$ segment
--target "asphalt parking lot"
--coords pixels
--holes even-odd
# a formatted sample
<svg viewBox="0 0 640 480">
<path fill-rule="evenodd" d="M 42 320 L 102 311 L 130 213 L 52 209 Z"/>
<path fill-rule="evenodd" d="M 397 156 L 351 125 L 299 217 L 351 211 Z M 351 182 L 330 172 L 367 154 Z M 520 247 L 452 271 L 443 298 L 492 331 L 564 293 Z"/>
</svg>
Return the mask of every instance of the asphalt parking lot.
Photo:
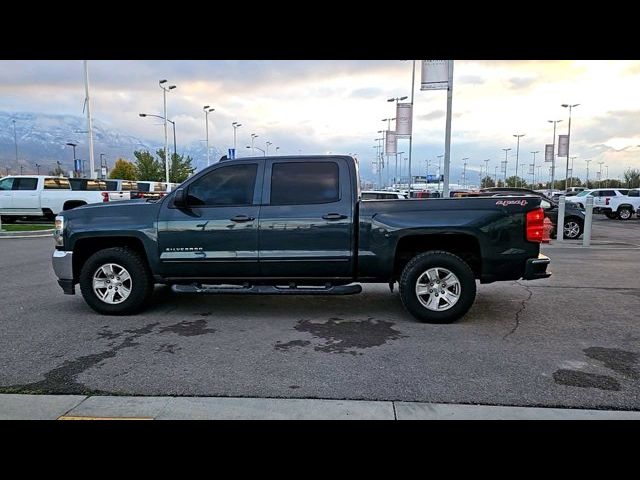
<svg viewBox="0 0 640 480">
<path fill-rule="evenodd" d="M 404 311 L 397 292 L 391 294 L 386 285 L 365 286 L 362 294 L 348 297 L 178 296 L 165 287 L 157 287 L 154 306 L 143 314 L 129 317 L 106 317 L 93 313 L 80 296 L 65 296 L 57 285 L 50 263 L 52 238 L 0 239 L 0 393 L 108 394 L 113 395 L 181 395 L 386 400 L 499 405 L 601 408 L 640 410 L 640 283 L 638 279 L 640 248 L 640 220 L 614 221 L 596 215 L 592 248 L 580 248 L 578 242 L 544 245 L 542 251 L 552 258 L 552 278 L 531 282 L 504 282 L 480 286 L 475 306 L 460 322 L 450 325 L 420 324 Z"/>
</svg>

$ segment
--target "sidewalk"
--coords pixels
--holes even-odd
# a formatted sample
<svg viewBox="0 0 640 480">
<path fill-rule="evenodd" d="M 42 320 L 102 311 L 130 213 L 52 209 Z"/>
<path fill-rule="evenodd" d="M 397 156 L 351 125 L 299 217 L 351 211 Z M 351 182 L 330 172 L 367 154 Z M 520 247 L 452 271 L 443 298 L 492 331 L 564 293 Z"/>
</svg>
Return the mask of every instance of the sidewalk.
<svg viewBox="0 0 640 480">
<path fill-rule="evenodd" d="M 206 419 L 227 420 L 237 419 L 266 420 L 286 419 L 293 420 L 349 419 L 394 420 L 563 420 L 623 420 L 640 419 L 640 411 L 623 411 L 466 405 L 408 402 L 301 399 L 245 398 L 217 397 L 145 397 L 0 394 L 0 420 L 14 419 L 65 420 L 110 419 L 171 420 L 202 420 Z"/>
</svg>

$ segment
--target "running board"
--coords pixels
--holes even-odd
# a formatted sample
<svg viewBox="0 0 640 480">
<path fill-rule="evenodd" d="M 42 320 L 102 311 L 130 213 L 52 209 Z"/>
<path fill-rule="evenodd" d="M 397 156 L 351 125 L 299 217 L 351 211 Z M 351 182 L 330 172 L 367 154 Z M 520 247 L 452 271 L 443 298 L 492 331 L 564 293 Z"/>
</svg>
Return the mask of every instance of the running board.
<svg viewBox="0 0 640 480">
<path fill-rule="evenodd" d="M 362 289 L 361 285 L 357 284 L 320 287 L 314 287 L 310 286 L 302 287 L 295 286 L 281 287 L 270 285 L 236 286 L 210 286 L 195 284 L 185 285 L 175 284 L 170 288 L 177 293 L 206 294 L 243 294 L 266 295 L 349 295 L 361 293 Z"/>
</svg>

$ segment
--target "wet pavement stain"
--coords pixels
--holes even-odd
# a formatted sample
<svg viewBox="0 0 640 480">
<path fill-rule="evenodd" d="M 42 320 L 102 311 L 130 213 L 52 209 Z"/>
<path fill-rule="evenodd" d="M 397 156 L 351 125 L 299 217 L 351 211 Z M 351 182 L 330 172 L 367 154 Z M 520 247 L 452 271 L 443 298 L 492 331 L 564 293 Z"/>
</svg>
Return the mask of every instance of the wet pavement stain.
<svg viewBox="0 0 640 480">
<path fill-rule="evenodd" d="M 286 351 L 294 347 L 302 347 L 307 346 L 311 343 L 310 341 L 300 340 L 293 340 L 293 341 L 282 343 L 278 341 L 275 346 L 274 348 L 277 350 Z"/>
<path fill-rule="evenodd" d="M 574 370 L 564 369 L 560 369 L 553 373 L 553 378 L 556 384 L 584 388 L 593 388 L 611 391 L 619 391 L 621 388 L 619 382 L 614 378 L 609 376 L 593 374 Z"/>
<path fill-rule="evenodd" d="M 160 353 L 168 353 L 175 354 L 176 350 L 181 350 L 181 347 L 178 347 L 177 344 L 162 344 L 153 352 Z"/>
<path fill-rule="evenodd" d="M 152 332 L 159 322 L 146 325 L 138 329 L 123 331 L 130 334 L 118 345 L 99 353 L 82 356 L 64 363 L 44 374 L 44 380 L 27 384 L 0 387 L 0 393 L 24 393 L 31 394 L 42 393 L 75 394 L 87 395 L 109 393 L 91 389 L 76 380 L 78 375 L 93 367 L 98 366 L 104 360 L 115 357 L 120 350 L 135 347 L 139 345 L 135 340 Z"/>
<path fill-rule="evenodd" d="M 175 333 L 181 336 L 196 336 L 211 333 L 216 333 L 215 329 L 206 328 L 207 324 L 207 320 L 202 319 L 191 321 L 183 321 L 176 324 L 161 328 L 159 333 L 164 333 L 168 332 Z"/>
<path fill-rule="evenodd" d="M 298 331 L 312 334 L 316 338 L 321 338 L 325 340 L 324 344 L 314 346 L 314 350 L 329 353 L 345 353 L 353 355 L 363 355 L 359 350 L 383 345 L 389 341 L 407 337 L 393 327 L 395 323 L 381 320 L 376 321 L 370 316 L 366 320 L 354 321 L 347 321 L 337 317 L 333 317 L 322 323 L 317 323 L 306 320 L 300 320 L 294 328 Z"/>
<path fill-rule="evenodd" d="M 111 340 L 116 339 L 122 336 L 123 332 L 119 333 L 115 333 L 110 330 L 107 326 L 103 326 L 102 328 L 103 329 L 98 332 L 98 338 L 101 339 L 106 339 Z"/>
<path fill-rule="evenodd" d="M 619 349 L 613 348 L 595 347 L 591 347 L 583 350 L 586 356 L 592 359 L 602 362 L 605 367 L 627 377 L 634 379 L 640 378 L 640 373 L 636 367 L 640 354 Z"/>
</svg>

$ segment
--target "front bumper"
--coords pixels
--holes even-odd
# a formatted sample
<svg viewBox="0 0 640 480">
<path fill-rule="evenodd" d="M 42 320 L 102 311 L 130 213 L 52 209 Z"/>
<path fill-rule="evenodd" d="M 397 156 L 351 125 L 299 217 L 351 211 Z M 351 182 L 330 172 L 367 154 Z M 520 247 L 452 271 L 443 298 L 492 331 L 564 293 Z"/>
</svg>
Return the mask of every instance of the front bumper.
<svg viewBox="0 0 640 480">
<path fill-rule="evenodd" d="M 54 250 L 52 257 L 53 270 L 58 278 L 58 283 L 66 294 L 75 294 L 75 285 L 73 277 L 73 252 L 69 251 Z"/>
<path fill-rule="evenodd" d="M 551 272 L 547 272 L 547 267 L 550 263 L 550 258 L 542 254 L 538 254 L 538 258 L 528 259 L 526 263 L 525 272 L 523 276 L 523 280 L 532 280 L 544 278 L 547 278 L 551 276 Z"/>
</svg>

